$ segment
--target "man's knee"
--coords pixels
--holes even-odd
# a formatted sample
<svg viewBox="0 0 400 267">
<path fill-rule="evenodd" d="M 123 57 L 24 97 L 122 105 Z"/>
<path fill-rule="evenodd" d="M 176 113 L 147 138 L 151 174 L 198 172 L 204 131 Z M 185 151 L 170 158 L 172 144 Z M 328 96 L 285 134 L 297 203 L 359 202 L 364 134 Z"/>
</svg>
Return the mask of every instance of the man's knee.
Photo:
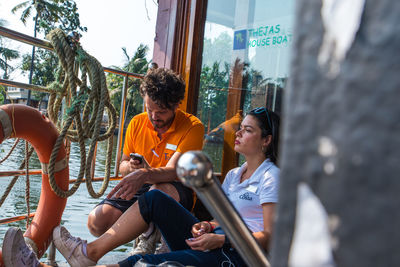
<svg viewBox="0 0 400 267">
<path fill-rule="evenodd" d="M 98 237 L 107 231 L 118 219 L 122 214 L 120 210 L 112 206 L 107 204 L 103 204 L 96 207 L 91 211 L 88 217 L 87 226 L 89 230 L 92 235 Z"/>
<path fill-rule="evenodd" d="M 172 184 L 168 183 L 161 183 L 157 184 L 153 184 L 150 189 L 151 190 L 157 189 L 165 193 L 171 197 L 178 202 L 180 201 L 180 197 L 178 192 L 175 187 Z"/>
</svg>

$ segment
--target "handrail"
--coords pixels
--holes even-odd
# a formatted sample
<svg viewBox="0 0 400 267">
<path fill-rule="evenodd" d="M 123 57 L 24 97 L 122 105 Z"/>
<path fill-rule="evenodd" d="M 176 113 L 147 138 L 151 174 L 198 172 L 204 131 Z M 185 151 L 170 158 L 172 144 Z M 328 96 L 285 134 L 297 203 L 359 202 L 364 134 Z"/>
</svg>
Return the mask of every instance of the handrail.
<svg viewBox="0 0 400 267">
<path fill-rule="evenodd" d="M 194 189 L 200 199 L 213 216 L 220 224 L 227 236 L 248 266 L 261 267 L 269 267 L 270 265 L 264 251 L 257 242 L 234 207 L 220 187 L 220 182 L 214 177 L 211 162 L 201 151 L 190 151 L 183 154 L 179 159 L 177 165 L 177 175 L 184 184 Z"/>
<path fill-rule="evenodd" d="M 25 170 L 15 170 L 13 171 L 0 171 L 0 177 L 19 176 L 28 174 L 27 173 Z M 38 175 L 42 174 L 42 170 L 40 169 L 31 169 L 33 170 L 29 170 L 28 173 L 29 175 Z M 113 175 L 115 176 L 110 177 L 110 180 L 118 180 L 122 179 L 122 176 L 117 176 Z M 93 177 L 92 180 L 95 181 L 100 181 L 104 180 L 104 177 Z M 69 182 L 70 184 L 75 182 L 77 180 L 75 179 L 70 179 Z M 82 179 L 81 183 L 85 183 L 85 179 Z"/>
<path fill-rule="evenodd" d="M 16 170 L 12 171 L 0 171 L 0 177 L 16 176 L 25 175 L 26 175 L 26 171 L 24 170 Z M 35 175 L 42 174 L 42 170 L 40 169 L 31 169 L 33 170 L 29 170 L 28 174 L 31 175 Z"/>
<path fill-rule="evenodd" d="M 145 75 L 141 74 L 132 73 L 120 70 L 110 68 L 106 67 L 103 67 L 104 71 L 109 73 L 118 74 L 116 75 L 126 76 L 134 78 L 142 79 L 145 77 L 143 76 Z"/>
<path fill-rule="evenodd" d="M 15 222 L 19 221 L 24 220 L 26 219 L 28 215 L 21 215 L 19 216 L 11 217 L 3 219 L 0 220 L 0 224 L 5 224 L 13 222 Z M 33 212 L 29 214 L 29 218 L 30 218 L 34 217 L 35 213 L 36 212 Z"/>
<path fill-rule="evenodd" d="M 28 44 L 46 49 L 50 50 L 54 50 L 50 42 L 45 41 L 38 38 L 27 35 L 10 29 L 0 26 L 0 35 L 12 39 Z"/>
<path fill-rule="evenodd" d="M 50 42 L 21 33 L 16 31 L 0 26 L 0 35 L 21 42 L 53 51 L 54 49 Z M 121 75 L 126 76 L 126 75 L 133 78 L 137 78 L 141 79 L 145 76 L 141 74 L 127 72 L 120 70 L 109 68 L 107 67 L 103 67 L 104 71 L 107 72 Z"/>
<path fill-rule="evenodd" d="M 28 90 L 32 90 L 44 92 L 49 93 L 51 91 L 46 88 L 41 86 L 29 84 L 18 82 L 0 78 L 0 84 L 3 85 L 11 87 L 27 89 Z"/>
</svg>

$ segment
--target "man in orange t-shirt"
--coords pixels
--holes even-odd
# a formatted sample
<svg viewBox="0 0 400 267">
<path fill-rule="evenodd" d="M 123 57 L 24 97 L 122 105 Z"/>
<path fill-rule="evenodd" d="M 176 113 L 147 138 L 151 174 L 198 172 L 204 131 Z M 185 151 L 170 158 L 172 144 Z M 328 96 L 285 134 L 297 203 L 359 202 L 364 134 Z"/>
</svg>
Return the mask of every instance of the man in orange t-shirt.
<svg viewBox="0 0 400 267">
<path fill-rule="evenodd" d="M 160 68 L 150 70 L 143 79 L 140 89 L 141 94 L 144 100 L 144 104 L 147 112 L 136 115 L 130 122 L 126 133 L 122 159 L 120 165 L 120 171 L 123 177 L 120 183 L 115 186 L 105 199 L 92 210 L 88 218 L 88 227 L 93 236 L 99 236 L 109 229 L 120 216 L 144 193 L 152 189 L 159 189 L 172 197 L 186 208 L 190 210 L 193 204 L 193 192 L 178 181 L 175 168 L 178 159 L 181 154 L 190 150 L 202 150 L 204 127 L 200 120 L 194 116 L 184 112 L 178 108 L 179 103 L 183 100 L 185 92 L 185 84 L 183 80 L 170 70 Z M 129 153 L 134 153 L 142 155 L 144 159 L 142 163 L 138 160 L 131 158 Z"/>
</svg>

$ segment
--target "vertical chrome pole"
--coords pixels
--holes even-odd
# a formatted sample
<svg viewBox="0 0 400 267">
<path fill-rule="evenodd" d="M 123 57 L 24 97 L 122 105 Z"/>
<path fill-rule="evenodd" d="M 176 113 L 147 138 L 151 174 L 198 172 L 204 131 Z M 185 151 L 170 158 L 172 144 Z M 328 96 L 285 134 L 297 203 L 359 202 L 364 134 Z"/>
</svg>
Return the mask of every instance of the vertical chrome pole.
<svg viewBox="0 0 400 267">
<path fill-rule="evenodd" d="M 92 160 L 91 165 L 91 179 L 93 180 L 95 176 L 95 167 L 96 163 L 97 151 L 97 147 L 98 143 L 97 141 L 95 147 Z"/>
<path fill-rule="evenodd" d="M 48 265 L 54 266 L 58 266 L 56 264 L 55 258 L 56 254 L 56 248 L 53 242 L 51 242 L 49 247 L 48 250 Z"/>
<path fill-rule="evenodd" d="M 213 171 L 211 161 L 200 151 L 191 151 L 183 154 L 178 161 L 177 168 L 177 175 L 184 184 L 193 188 L 208 210 L 219 223 L 232 243 L 234 248 L 237 250 L 248 266 L 257 267 L 261 267 L 270 266 L 264 251 L 259 245 L 234 207 L 223 192 L 220 186 L 219 180 L 213 176 Z"/>
<path fill-rule="evenodd" d="M 118 135 L 117 148 L 115 164 L 115 169 L 114 176 L 118 178 L 120 159 L 121 161 L 121 151 L 122 145 L 123 139 L 122 141 L 123 136 L 125 117 L 125 111 L 126 99 L 128 83 L 128 75 L 124 75 L 124 82 L 121 97 L 120 115 L 119 122 L 119 128 Z"/>
</svg>

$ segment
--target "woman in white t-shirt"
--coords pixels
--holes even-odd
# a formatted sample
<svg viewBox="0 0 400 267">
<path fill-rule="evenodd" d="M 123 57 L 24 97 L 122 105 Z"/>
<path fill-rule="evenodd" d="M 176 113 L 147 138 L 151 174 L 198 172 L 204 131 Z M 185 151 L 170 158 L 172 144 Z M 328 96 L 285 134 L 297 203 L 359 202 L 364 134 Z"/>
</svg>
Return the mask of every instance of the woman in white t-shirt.
<svg viewBox="0 0 400 267">
<path fill-rule="evenodd" d="M 142 260 L 150 264 L 157 264 L 167 261 L 172 261 L 183 265 L 202 266 L 245 266 L 244 262 L 238 253 L 232 246 L 217 222 L 200 221 L 173 199 L 159 190 L 151 190 L 145 194 L 121 216 L 109 230 L 97 239 L 89 243 L 73 236 L 62 226 L 56 227 L 53 232 L 53 241 L 57 248 L 64 256 L 72 267 L 95 265 L 99 259 L 109 251 L 134 239 L 149 227 L 147 226 L 152 222 L 159 228 L 172 252 L 169 253 L 150 255 L 133 255 L 113 266 L 134 266 L 137 261 Z M 228 173 L 222 186 L 223 189 L 261 246 L 268 252 L 272 230 L 275 207 L 278 197 L 279 171 L 276 165 L 279 133 L 279 116 L 265 108 L 258 108 L 249 112 L 242 122 L 236 136 L 234 150 L 245 157 L 246 161 L 242 166 L 234 169 Z M 20 230 L 15 228 L 10 228 L 3 243 L 3 259 L 8 262 L 8 266 L 44 266 L 36 258 L 25 243 Z"/>
</svg>

